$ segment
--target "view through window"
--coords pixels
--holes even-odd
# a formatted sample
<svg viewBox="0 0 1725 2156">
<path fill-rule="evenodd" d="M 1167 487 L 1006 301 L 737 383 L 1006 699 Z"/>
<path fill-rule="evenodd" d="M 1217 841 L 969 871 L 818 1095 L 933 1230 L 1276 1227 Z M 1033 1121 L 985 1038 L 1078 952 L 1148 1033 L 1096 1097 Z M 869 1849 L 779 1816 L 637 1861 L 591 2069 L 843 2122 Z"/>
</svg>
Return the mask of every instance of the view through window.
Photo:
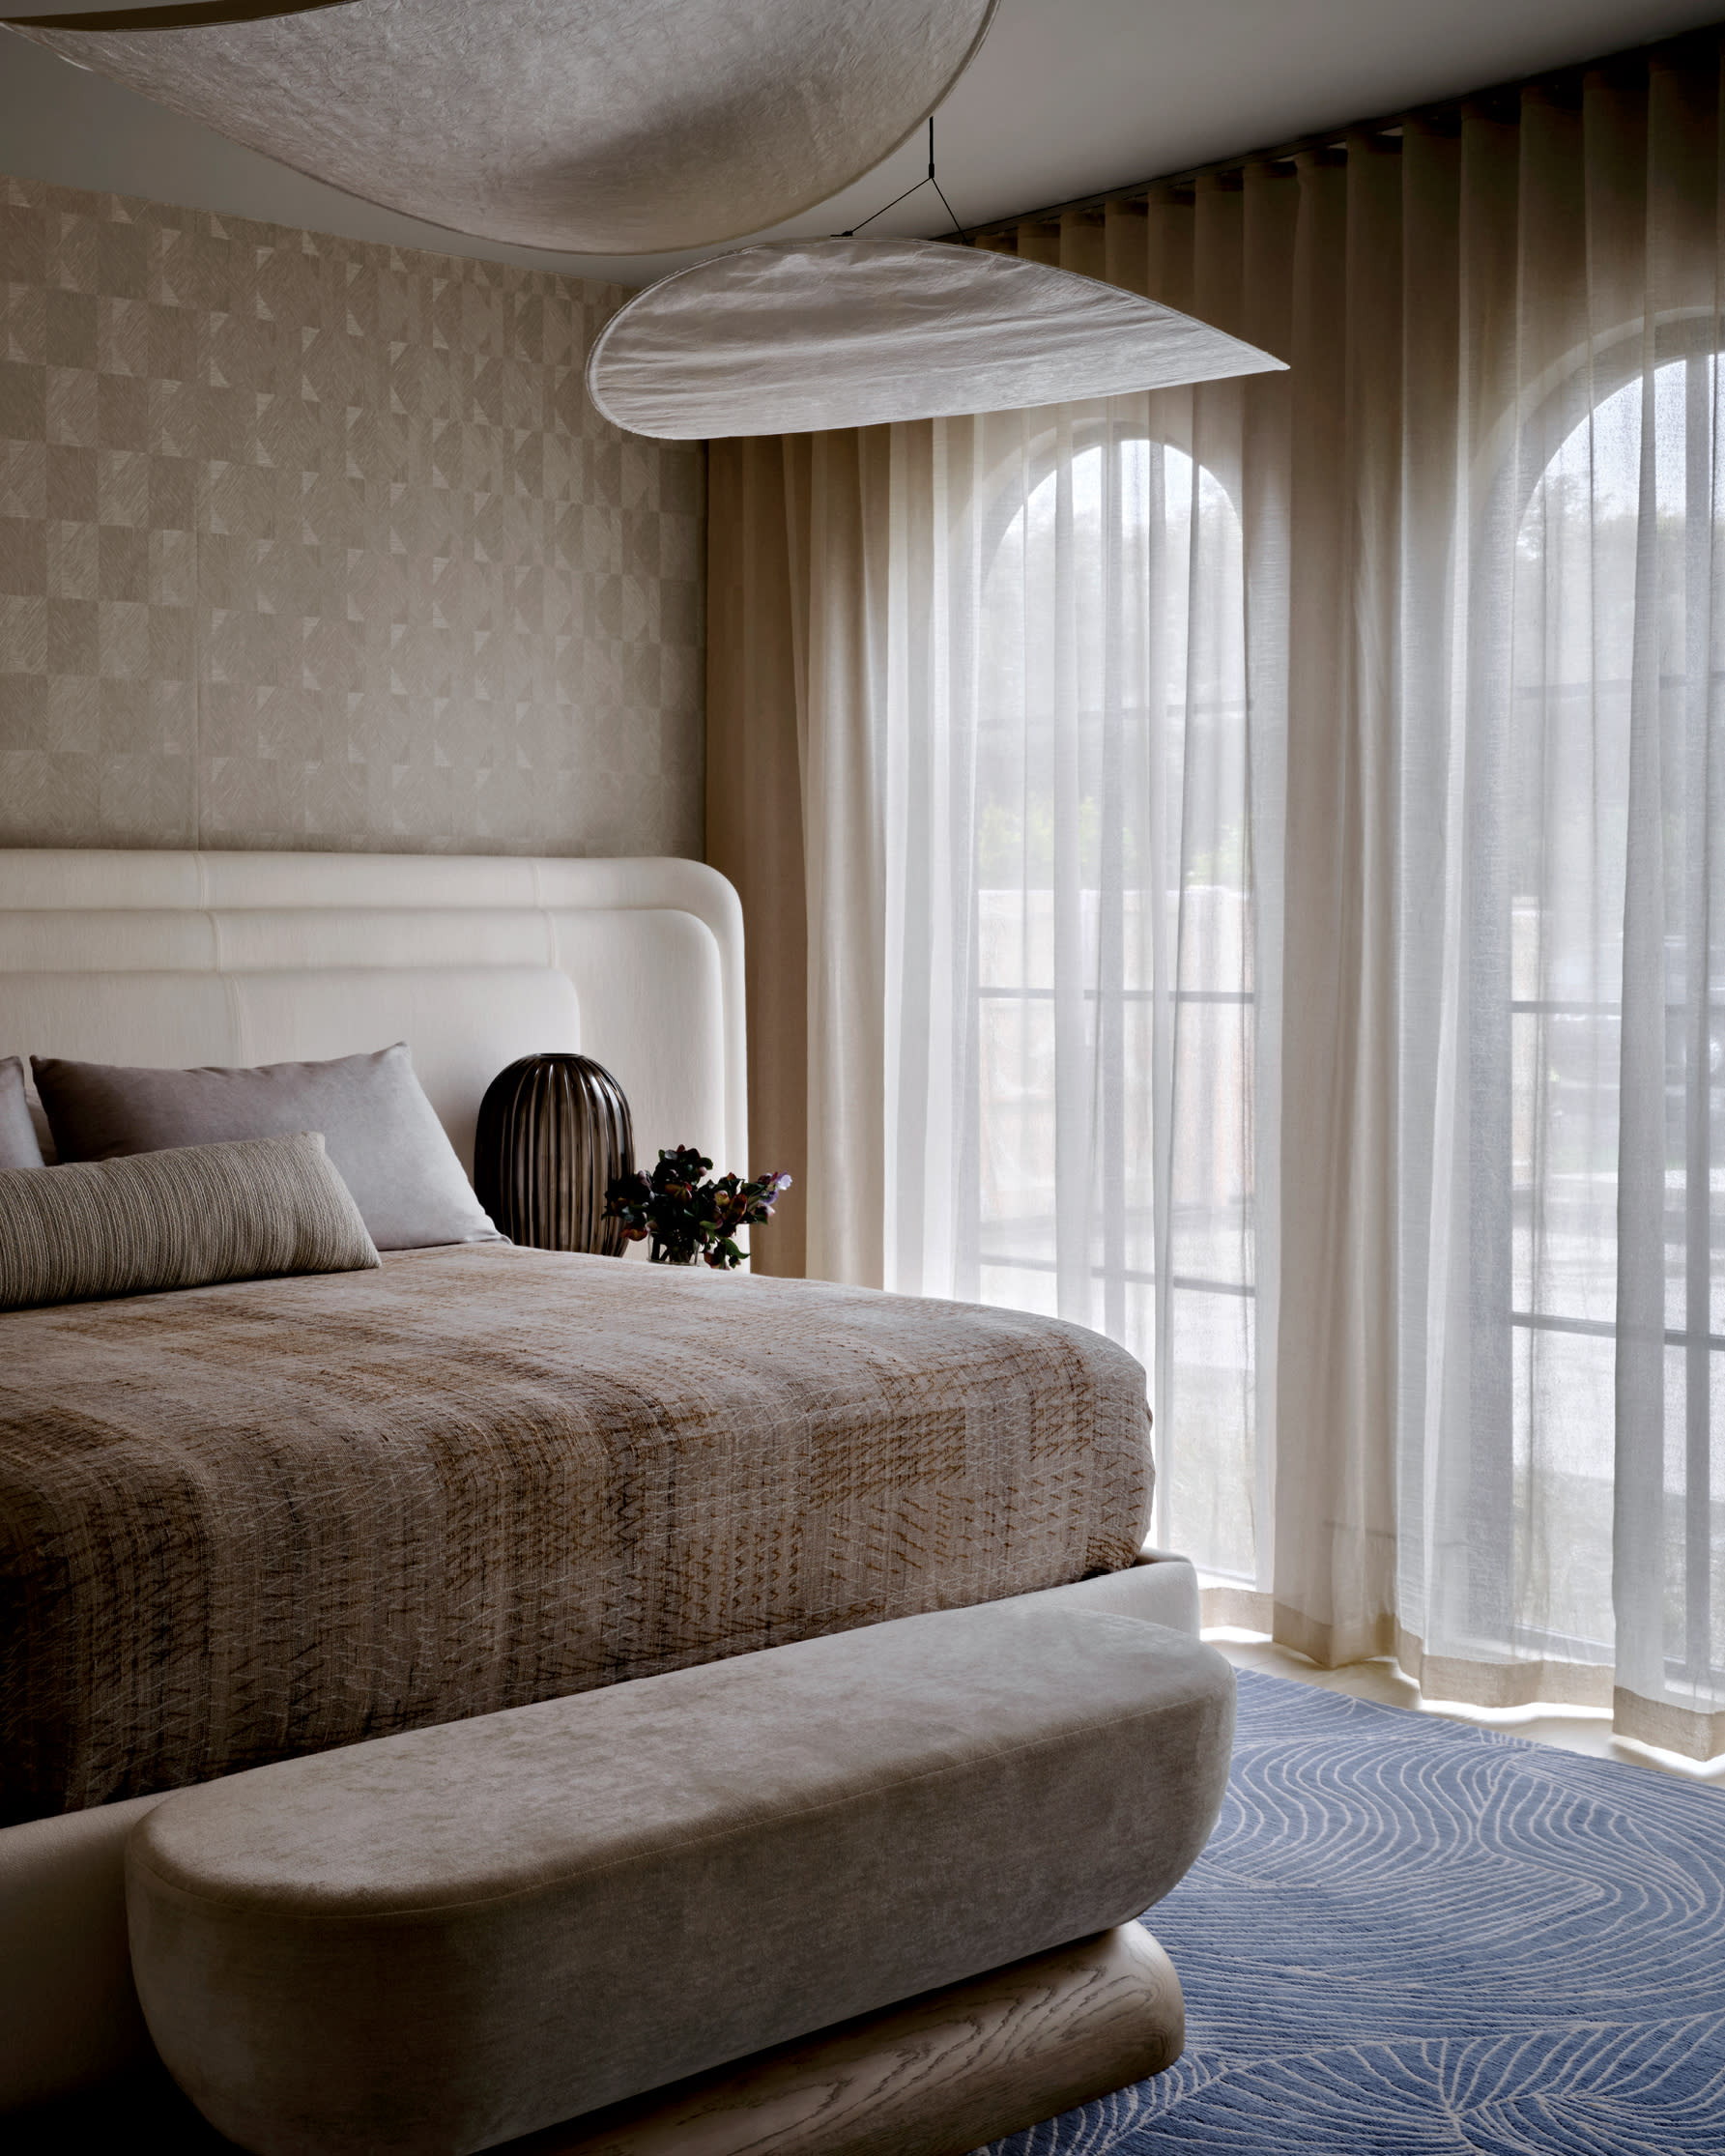
<svg viewBox="0 0 1725 2156">
<path fill-rule="evenodd" d="M 1152 1370 L 1166 1525 L 1209 1568 L 1250 1576 L 1253 1558 L 1253 996 L 1241 522 L 1224 487 L 1179 446 L 1132 431 L 1102 431 L 1021 490 L 985 565 L 976 783 L 978 1184 L 977 1289 L 982 1299 L 1076 1318 L 1119 1339 Z"/>
<path fill-rule="evenodd" d="M 1665 1492 L 1668 1510 L 1668 1675 L 1697 1682 L 1725 1662 L 1725 1612 L 1712 1610 L 1711 1552 L 1725 1550 L 1725 1463 L 1718 1455 L 1725 1293 L 1718 1272 L 1725 1072 L 1725 964 L 1720 963 L 1721 863 L 1706 837 L 1719 816 L 1719 754 L 1707 755 L 1720 676 L 1712 624 L 1712 541 L 1719 502 L 1718 365 L 1708 338 L 1605 395 L 1567 429 L 1531 488 L 1517 542 L 1509 828 L 1512 1224 L 1508 1289 L 1515 1345 L 1509 1411 L 1513 1449 L 1513 1502 L 1502 1531 L 1518 1538 L 1517 1568 L 1542 1576 L 1538 1622 L 1512 1625 L 1519 1644 L 1602 1663 L 1612 1658 L 1619 1305 L 1620 1086 L 1624 1051 L 1624 920 L 1633 723 L 1638 704 L 1658 738 L 1665 912 L 1662 981 L 1649 985 L 1664 1066 Z"/>
</svg>

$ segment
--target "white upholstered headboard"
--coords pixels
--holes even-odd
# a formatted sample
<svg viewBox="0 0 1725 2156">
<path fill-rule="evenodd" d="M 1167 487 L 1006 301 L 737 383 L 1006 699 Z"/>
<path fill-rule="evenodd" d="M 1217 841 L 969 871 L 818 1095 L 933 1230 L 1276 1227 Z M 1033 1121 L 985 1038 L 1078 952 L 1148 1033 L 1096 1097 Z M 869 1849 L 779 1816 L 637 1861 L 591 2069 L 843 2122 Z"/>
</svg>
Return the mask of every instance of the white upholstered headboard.
<svg viewBox="0 0 1725 2156">
<path fill-rule="evenodd" d="M 523 1053 L 577 1049 L 612 1069 L 631 1102 L 639 1156 L 650 1163 L 660 1145 L 695 1142 L 723 1168 L 748 1168 L 741 912 L 733 888 L 717 872 L 690 860 L 95 850 L 0 849 L 0 1053 L 148 1065 L 247 1064 L 354 1053 L 408 1039 L 420 1079 L 470 1169 L 474 1118 L 487 1082 Z"/>
</svg>

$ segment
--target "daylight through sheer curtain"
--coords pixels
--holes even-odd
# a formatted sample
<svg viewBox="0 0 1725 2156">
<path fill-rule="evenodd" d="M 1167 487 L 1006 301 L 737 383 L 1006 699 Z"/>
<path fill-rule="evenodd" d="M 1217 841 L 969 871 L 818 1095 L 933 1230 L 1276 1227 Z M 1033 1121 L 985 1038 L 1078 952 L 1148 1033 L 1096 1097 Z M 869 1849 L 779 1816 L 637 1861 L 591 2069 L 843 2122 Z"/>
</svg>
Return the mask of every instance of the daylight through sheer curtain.
<svg viewBox="0 0 1725 2156">
<path fill-rule="evenodd" d="M 1394 1653 L 1431 1694 L 1504 1706 L 1539 1698 L 1612 1707 L 1621 1732 L 1701 1757 L 1725 1750 L 1725 254 L 1717 33 L 1638 56 L 990 240 L 1146 291 L 1287 359 L 1289 374 L 1087 407 L 713 448 L 713 857 L 738 877 L 773 1021 L 753 1037 L 768 1149 L 795 1102 L 811 1273 L 1022 1305 L 1103 1327 L 1150 1369 L 1160 1452 L 1159 1535 L 1210 1575 L 1212 1615 L 1252 1618 L 1324 1663 Z M 724 774 L 787 727 L 798 785 L 767 874 L 740 844 Z"/>
<path fill-rule="evenodd" d="M 1107 1331 L 1151 1368 L 1162 1432 L 1163 1516 L 1213 1568 L 1254 1575 L 1254 983 L 1251 890 L 1251 750 L 1245 693 L 1242 529 L 1224 474 L 1193 455 L 1193 395 L 1182 391 L 1062 411 L 934 424 L 902 442 L 894 471 L 934 508 L 925 533 L 904 517 L 906 630 L 891 639 L 884 719 L 886 969 L 885 1285 L 1030 1308 Z M 927 606 L 927 645 L 910 624 Z"/>
</svg>

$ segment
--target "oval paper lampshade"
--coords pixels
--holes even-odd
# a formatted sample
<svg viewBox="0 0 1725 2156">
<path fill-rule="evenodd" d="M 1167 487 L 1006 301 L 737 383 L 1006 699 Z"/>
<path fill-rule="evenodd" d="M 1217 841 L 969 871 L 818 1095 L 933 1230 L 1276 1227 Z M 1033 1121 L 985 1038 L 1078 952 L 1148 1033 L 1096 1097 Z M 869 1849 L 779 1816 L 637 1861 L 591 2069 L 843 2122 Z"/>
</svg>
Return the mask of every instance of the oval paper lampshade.
<svg viewBox="0 0 1725 2156">
<path fill-rule="evenodd" d="M 1279 369 L 1285 362 L 1182 313 L 1109 284 L 1023 259 L 941 241 L 847 239 L 765 243 L 730 252 L 662 279 L 630 301 L 607 325 L 589 354 L 587 384 L 599 412 L 629 431 L 672 440 L 787 433 L 1036 406 Z"/>
<path fill-rule="evenodd" d="M 710 244 L 763 229 L 825 199 L 873 168 L 936 106 L 979 45 L 996 0 L 355 0 L 254 19 L 242 0 L 190 27 L 149 27 L 173 11 L 145 6 L 72 32 L 40 19 L 24 33 L 71 59 L 299 170 L 362 198 L 471 236 L 561 251 L 631 254 Z"/>
</svg>

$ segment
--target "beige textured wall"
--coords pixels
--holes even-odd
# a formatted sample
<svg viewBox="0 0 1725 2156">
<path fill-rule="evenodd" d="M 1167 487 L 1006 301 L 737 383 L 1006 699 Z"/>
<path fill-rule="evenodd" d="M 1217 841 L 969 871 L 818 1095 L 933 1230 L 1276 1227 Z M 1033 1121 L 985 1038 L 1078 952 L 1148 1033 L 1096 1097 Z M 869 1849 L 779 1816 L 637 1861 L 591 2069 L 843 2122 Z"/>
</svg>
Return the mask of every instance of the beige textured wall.
<svg viewBox="0 0 1725 2156">
<path fill-rule="evenodd" d="M 0 178 L 0 844 L 701 854 L 703 842 L 703 450 L 625 438 L 596 417 L 582 388 L 586 347 L 624 292 L 485 261 L 428 254 Z"/>
</svg>

